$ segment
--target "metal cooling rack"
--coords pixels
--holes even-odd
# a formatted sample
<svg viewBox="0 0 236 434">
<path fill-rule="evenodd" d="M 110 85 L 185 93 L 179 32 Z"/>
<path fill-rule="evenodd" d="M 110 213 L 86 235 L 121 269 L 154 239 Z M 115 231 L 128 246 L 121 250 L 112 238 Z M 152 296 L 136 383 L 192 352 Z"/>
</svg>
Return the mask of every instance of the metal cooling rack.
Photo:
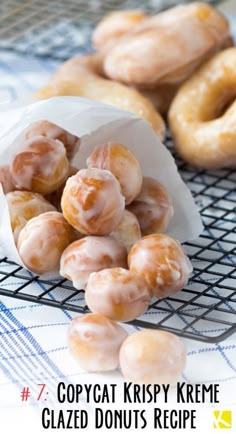
<svg viewBox="0 0 236 434">
<path fill-rule="evenodd" d="M 204 233 L 196 240 L 184 244 L 185 251 L 189 255 L 194 267 L 194 271 L 189 283 L 182 291 L 164 300 L 154 300 L 145 315 L 131 323 L 139 327 L 165 329 L 181 336 L 207 342 L 218 342 L 224 339 L 236 331 L 236 323 L 235 319 L 236 305 L 236 234 L 235 226 L 236 218 L 235 210 L 236 196 L 235 188 L 236 182 L 236 172 L 226 170 L 207 172 L 194 170 L 177 159 L 181 175 L 191 189 L 200 210 L 205 227 Z M 7 296 L 48 305 L 77 312 L 84 313 L 88 311 L 84 298 L 84 291 L 73 288 L 70 282 L 64 279 L 49 281 L 33 275 L 14 263 L 5 258 L 0 261 L 0 294 Z M 167 147 L 171 142 L 170 136 L 167 140 Z"/>
<path fill-rule="evenodd" d="M 235 187 L 236 183 L 236 173 L 229 170 L 214 171 L 210 172 L 198 171 L 177 160 L 179 171 L 191 190 L 199 207 L 205 227 L 204 233 L 195 241 L 185 243 L 184 247 L 194 266 L 194 271 L 189 283 L 184 289 L 177 294 L 162 301 L 153 300 L 146 314 L 131 323 L 139 327 L 159 328 L 173 332 L 181 336 L 208 342 L 219 342 L 236 331 L 235 311 L 236 307 L 236 235 L 235 231 L 236 213 L 235 209 L 236 197 Z M 90 39 L 91 29 L 101 18 L 107 12 L 118 9 L 133 8 L 139 6 L 137 0 L 111 0 L 107 1 L 97 0 L 71 0 L 67 2 L 61 0 L 23 1 L 2 0 L 0 4 L 0 48 L 6 48 L 23 53 L 64 59 L 90 50 Z M 35 276 L 4 257 L 0 262 L 0 295 L 7 296 L 82 313 L 88 310 L 85 305 L 83 291 L 74 289 L 70 283 L 64 279 L 49 281 Z M 151 12 L 156 12 L 179 3 L 175 0 L 147 0 L 141 7 Z M 167 140 L 167 146 L 171 146 L 170 136 Z M 220 2 L 210 1 L 215 4 Z"/>
<path fill-rule="evenodd" d="M 134 0 L 49 0 L 8 0 L 1 0 L 0 5 L 0 48 L 17 51 L 23 54 L 42 56 L 49 56 L 55 59 L 64 60 L 71 56 L 85 53 L 91 51 L 90 37 L 92 28 L 98 23 L 105 14 L 115 10 L 140 8 L 152 14 L 159 12 L 179 4 L 180 0 L 146 0 L 142 2 Z M 214 5 L 221 2 L 218 0 L 203 0 Z M 182 4 L 189 3 L 189 0 L 181 0 Z"/>
</svg>

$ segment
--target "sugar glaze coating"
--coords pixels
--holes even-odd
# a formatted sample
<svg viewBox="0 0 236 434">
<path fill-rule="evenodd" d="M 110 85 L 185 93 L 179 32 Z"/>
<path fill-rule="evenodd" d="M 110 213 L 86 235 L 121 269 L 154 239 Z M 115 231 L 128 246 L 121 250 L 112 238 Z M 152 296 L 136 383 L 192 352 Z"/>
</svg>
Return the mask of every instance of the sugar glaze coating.
<svg viewBox="0 0 236 434">
<path fill-rule="evenodd" d="M 119 361 L 119 350 L 123 340 L 127 337 L 127 332 L 119 325 L 115 322 L 101 315 L 90 313 L 73 319 L 68 328 L 68 344 L 69 350 L 81 368 L 91 372 L 98 371 L 109 371 L 117 368 Z"/>
<path fill-rule="evenodd" d="M 135 199 L 129 206 L 128 209 L 133 213 L 134 213 L 138 220 L 142 234 L 143 235 L 149 235 L 155 233 L 161 232 L 165 232 L 174 213 L 174 209 L 170 195 L 162 183 L 153 178 L 148 177 L 144 177 L 141 190 L 139 194 Z"/>
<path fill-rule="evenodd" d="M 139 224 L 138 220 L 134 214 L 126 209 L 125 208 L 121 222 L 119 224 L 114 231 L 110 233 L 110 237 L 111 236 L 119 241 L 126 247 L 127 251 L 128 252 L 135 243 L 135 242 L 141 238 L 141 233 Z"/>
<path fill-rule="evenodd" d="M 104 269 L 98 272 L 91 274 L 88 280 L 85 296 L 86 302 L 91 311 L 102 314 L 116 321 L 129 321 L 133 320 L 145 312 L 150 302 L 151 296 L 151 291 L 144 279 L 131 271 L 121 268 L 111 268 L 109 269 Z"/>
<path fill-rule="evenodd" d="M 78 289 L 85 289 L 89 277 L 92 272 L 99 271 L 105 268 L 112 267 L 127 267 L 127 253 L 125 247 L 116 240 L 110 237 L 100 236 L 87 236 L 79 240 L 75 241 L 66 248 L 62 255 L 60 263 L 60 274 L 73 282 L 74 287 Z"/>
<path fill-rule="evenodd" d="M 69 243 L 75 240 L 77 235 L 75 231 L 67 222 L 61 213 L 54 211 L 51 212 L 47 212 L 31 219 L 27 223 L 21 231 L 18 238 L 17 247 L 20 256 L 26 267 L 36 274 L 42 274 L 48 272 L 59 271 L 60 258 L 62 253 Z"/>
<path fill-rule="evenodd" d="M 145 279 L 152 290 L 154 296 L 158 298 L 164 298 L 181 290 L 188 281 L 192 268 L 191 262 L 184 252 L 179 242 L 168 235 L 164 234 L 152 234 L 144 237 L 135 243 L 135 244 L 131 249 L 128 256 L 128 264 L 130 269 Z"/>
<path fill-rule="evenodd" d="M 185 367 L 186 359 L 186 351 L 182 341 L 174 334 L 165 331 L 145 329 L 134 333 L 125 339 L 121 347 L 119 356 L 120 362 L 120 367 L 123 375 L 126 381 L 130 381 L 134 383 L 155 384 L 175 384 Z"/>
<path fill-rule="evenodd" d="M 10 169 L 13 182 L 17 189 L 22 189 L 39 193 L 45 195 L 51 193 L 61 186 L 67 176 L 69 168 L 69 163 L 66 154 L 65 148 L 62 142 L 42 136 L 36 136 L 25 141 L 21 151 L 16 154 L 12 162 Z"/>
<path fill-rule="evenodd" d="M 125 146 L 119 143 L 108 143 L 96 146 L 87 160 L 87 164 L 89 168 L 95 168 L 109 170 L 116 178 L 120 184 L 122 193 L 125 198 L 126 205 L 132 202 L 139 193 L 142 185 L 142 175 L 140 163 L 132 152 Z"/>
<path fill-rule="evenodd" d="M 30 139 L 36 136 L 44 136 L 56 140 L 58 140 L 64 144 L 66 151 L 68 159 L 71 160 L 79 148 L 80 140 L 79 138 L 53 123 L 46 120 L 40 120 L 32 124 L 26 129 L 24 134 L 26 139 Z"/>
<path fill-rule="evenodd" d="M 91 168 L 93 169 L 82 169 L 75 175 L 68 179 L 62 196 L 61 205 L 63 213 L 67 221 L 75 228 L 82 233 L 88 235 L 104 235 L 108 234 L 117 227 L 121 220 L 124 211 L 125 201 L 121 193 L 119 183 L 110 171 Z"/>
<path fill-rule="evenodd" d="M 18 237 L 21 230 L 30 219 L 45 212 L 52 211 L 56 211 L 56 208 L 50 203 L 40 194 L 26 191 L 14 191 L 6 194 L 6 198 L 8 205 L 9 212 L 11 224 L 12 229 L 15 242 L 17 242 Z"/>
</svg>

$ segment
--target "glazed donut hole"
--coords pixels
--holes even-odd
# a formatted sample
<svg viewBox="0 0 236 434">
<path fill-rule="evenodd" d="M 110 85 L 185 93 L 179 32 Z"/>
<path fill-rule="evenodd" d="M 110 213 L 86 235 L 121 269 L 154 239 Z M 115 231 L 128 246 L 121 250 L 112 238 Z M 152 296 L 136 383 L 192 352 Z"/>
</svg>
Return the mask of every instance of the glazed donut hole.
<svg viewBox="0 0 236 434">
<path fill-rule="evenodd" d="M 55 211 L 51 211 L 40 215 L 29 220 L 20 232 L 17 243 L 17 248 L 20 256 L 23 262 L 28 269 L 36 274 L 40 274 L 57 271 L 59 270 L 60 260 L 63 251 L 70 243 L 76 239 L 77 235 L 75 231 L 67 222 L 61 213 Z"/>
<path fill-rule="evenodd" d="M 154 233 L 165 232 L 174 213 L 172 201 L 170 195 L 162 183 L 153 178 L 148 177 L 144 177 L 141 190 L 139 194 L 131 204 L 129 205 L 128 210 L 132 212 L 136 216 L 139 223 L 142 235 L 149 235 Z"/>
<path fill-rule="evenodd" d="M 125 247 L 116 240 L 110 237 L 100 236 L 87 236 L 79 240 L 78 240 L 69 245 L 64 251 L 61 257 L 60 266 L 60 274 L 73 282 L 73 286 L 78 289 L 85 289 L 87 284 L 88 279 L 91 273 L 102 270 L 102 269 L 112 267 L 127 267 L 127 253 Z"/>
<path fill-rule="evenodd" d="M 25 141 L 23 149 L 15 155 L 15 156 L 10 167 L 11 176 L 16 189 L 36 192 L 45 195 L 54 191 L 62 185 L 66 178 L 69 170 L 69 163 L 66 154 L 65 148 L 62 142 L 42 136 L 36 136 Z"/>
<path fill-rule="evenodd" d="M 6 198 L 9 212 L 10 221 L 15 243 L 17 243 L 18 237 L 21 230 L 30 219 L 46 212 L 52 211 L 56 211 L 56 208 L 50 203 L 41 195 L 37 193 L 25 191 L 14 191 L 6 194 Z"/>
<path fill-rule="evenodd" d="M 80 232 L 86 235 L 106 235 L 113 231 L 121 221 L 125 206 L 125 201 L 120 189 L 120 184 L 110 171 L 93 168 L 82 169 L 75 175 L 68 179 L 62 196 L 61 205 L 64 217 L 72 226 Z"/>
<path fill-rule="evenodd" d="M 173 334 L 165 331 L 155 330 L 143 330 L 134 333 L 126 338 L 121 345 L 119 356 L 120 368 L 125 380 L 135 383 L 152 384 L 175 384 L 185 367 L 186 361 L 186 351 L 183 343 L 180 338 Z"/>
<path fill-rule="evenodd" d="M 152 290 L 152 295 L 160 299 L 164 298 L 179 291 L 187 284 L 192 268 L 191 262 L 184 252 L 180 243 L 173 238 L 165 234 L 153 234 L 143 237 L 141 240 L 137 241 L 131 249 L 128 256 L 128 265 L 130 270 L 142 277 L 148 284 Z"/>
<path fill-rule="evenodd" d="M 68 328 L 68 332 L 67 336 L 68 346 L 70 352 L 80 367 L 90 372 L 103 371 L 108 371 L 116 369 L 119 363 L 119 352 L 121 344 L 127 336 L 127 332 L 119 325 L 115 322 L 99 314 L 90 313 L 73 319 Z"/>
<path fill-rule="evenodd" d="M 122 193 L 125 198 L 126 205 L 132 202 L 139 193 L 142 185 L 142 173 L 139 161 L 137 159 L 133 153 L 126 147 L 119 143 L 107 143 L 105 144 L 96 146 L 87 160 L 87 164 L 88 168 L 95 168 L 108 170 L 116 177 L 120 184 Z"/>
<path fill-rule="evenodd" d="M 61 200 L 62 196 L 66 183 L 67 179 L 74 175 L 78 172 L 78 169 L 77 168 L 73 166 L 69 166 L 69 169 L 68 174 L 66 179 L 63 183 L 58 189 L 47 195 L 44 197 L 60 212 L 62 212 L 61 205 Z"/>
<path fill-rule="evenodd" d="M 131 212 L 126 209 L 125 208 L 121 222 L 119 224 L 114 231 L 110 233 L 110 237 L 111 236 L 120 242 L 126 247 L 127 251 L 128 252 L 135 243 L 135 242 L 141 238 L 141 233 L 139 223 L 137 217 Z"/>
<path fill-rule="evenodd" d="M 91 274 L 86 287 L 85 298 L 87 304 L 90 310 L 95 313 L 99 313 L 113 320 L 120 321 L 129 321 L 133 320 L 144 313 L 147 309 L 151 298 L 151 291 L 144 279 L 138 275 L 129 270 L 121 268 L 108 268 Z"/>
<path fill-rule="evenodd" d="M 65 147 L 68 160 L 71 160 L 79 149 L 80 139 L 76 136 L 70 133 L 62 128 L 51 122 L 46 120 L 40 120 L 30 125 L 24 132 L 24 136 L 26 140 L 31 139 L 37 136 L 43 136 L 54 140 L 58 140 L 63 143 Z"/>
<path fill-rule="evenodd" d="M 4 194 L 6 194 L 15 190 L 15 186 L 14 186 L 10 171 L 10 169 L 9 165 L 5 165 L 0 167 L 0 183 L 1 183 Z"/>
</svg>

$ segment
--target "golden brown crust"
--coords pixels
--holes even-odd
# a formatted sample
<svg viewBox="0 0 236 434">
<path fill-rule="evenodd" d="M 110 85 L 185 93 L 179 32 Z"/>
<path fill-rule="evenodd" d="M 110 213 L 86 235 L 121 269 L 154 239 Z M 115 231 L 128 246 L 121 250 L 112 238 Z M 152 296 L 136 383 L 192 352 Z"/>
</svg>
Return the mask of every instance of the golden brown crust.
<svg viewBox="0 0 236 434">
<path fill-rule="evenodd" d="M 14 186 L 11 174 L 9 165 L 5 165 L 0 167 L 0 183 L 1 183 L 4 194 L 6 194 L 15 190 L 15 186 Z"/>
<path fill-rule="evenodd" d="M 153 295 L 159 298 L 164 298 L 181 290 L 187 282 L 192 269 L 191 263 L 185 254 L 179 242 L 173 238 L 165 234 L 154 234 L 143 237 L 140 241 L 139 239 L 131 249 L 128 256 L 128 265 L 131 271 L 136 273 L 146 280 L 149 286 L 152 290 Z"/>
<path fill-rule="evenodd" d="M 152 88 L 156 85 L 165 84 L 177 84 L 185 79 L 205 60 L 212 54 L 221 49 L 230 37 L 228 22 L 216 9 L 203 3 L 194 3 L 189 5 L 176 7 L 146 20 L 131 31 L 127 36 L 122 38 L 108 50 L 105 56 L 104 67 L 105 72 L 111 79 L 120 81 L 129 84 Z"/>
<path fill-rule="evenodd" d="M 93 33 L 92 38 L 93 45 L 95 49 L 100 50 L 105 48 L 114 43 L 118 39 L 125 34 L 126 34 L 138 24 L 147 18 L 147 15 L 143 12 L 139 10 L 126 10 L 124 11 L 117 11 L 110 13 L 103 18 L 99 23 L 95 29 Z"/>
<path fill-rule="evenodd" d="M 121 193 L 119 182 L 109 171 L 92 168 L 93 169 L 82 169 L 75 175 L 68 179 L 62 195 L 61 206 L 66 219 L 75 229 L 84 234 L 93 235 L 107 235 L 115 229 L 122 219 L 125 204 L 125 200 Z"/>
<path fill-rule="evenodd" d="M 66 151 L 62 142 L 43 136 L 36 136 L 24 141 L 21 151 L 16 154 L 12 162 L 10 169 L 12 180 L 17 189 L 22 189 L 44 194 L 42 195 L 48 194 L 54 191 L 62 185 L 66 178 L 69 170 L 69 163 L 66 155 Z"/>
<path fill-rule="evenodd" d="M 141 238 L 141 232 L 138 220 L 134 214 L 126 209 L 125 208 L 122 219 L 120 223 L 116 228 L 115 230 L 110 233 L 110 237 L 111 236 L 120 242 L 126 247 L 127 251 L 128 252 L 135 243 L 137 241 Z"/>
<path fill-rule="evenodd" d="M 78 289 L 85 289 L 90 274 L 106 268 L 121 267 L 127 268 L 127 253 L 123 244 L 109 236 L 86 236 L 80 240 L 72 243 L 66 248 L 62 255 L 60 263 L 60 274 L 73 282 L 73 286 Z"/>
<path fill-rule="evenodd" d="M 156 86 L 150 89 L 145 88 L 137 86 L 137 90 L 144 96 L 149 99 L 156 108 L 161 115 L 165 117 L 166 116 L 171 103 L 179 87 L 179 84 L 175 85 L 171 84 L 164 84 L 162 85 Z"/>
<path fill-rule="evenodd" d="M 95 168 L 109 170 L 116 178 L 120 184 L 122 193 L 125 198 L 126 205 L 130 204 L 140 192 L 142 184 L 142 173 L 140 163 L 132 152 L 125 146 L 119 143 L 105 143 L 107 144 L 98 145 L 94 148 L 87 160 L 87 164 L 88 168 Z"/>
<path fill-rule="evenodd" d="M 44 120 L 39 121 L 35 122 L 28 127 L 25 131 L 24 135 L 26 139 L 30 139 L 36 136 L 44 136 L 52 139 L 61 141 L 64 145 L 66 150 L 67 157 L 70 161 L 78 150 L 80 141 L 79 138 L 71 134 L 67 131 L 51 122 Z"/>
<path fill-rule="evenodd" d="M 146 329 L 133 333 L 126 338 L 121 346 L 119 358 L 121 371 L 126 381 L 144 384 L 175 384 L 184 368 L 186 361 L 186 350 L 181 340 L 175 335 L 166 331 L 154 330 L 150 330 Z"/>
<path fill-rule="evenodd" d="M 113 320 L 120 321 L 129 321 L 133 320 L 141 315 L 146 311 L 151 299 L 151 291 L 144 279 L 131 271 L 120 267 L 118 268 L 109 268 L 90 274 L 86 288 L 85 299 L 89 309 L 93 312 L 99 313 Z"/>
<path fill-rule="evenodd" d="M 87 98 L 109 104 L 134 113 L 149 122 L 159 137 L 163 139 L 165 132 L 165 126 L 164 121 L 151 102 L 136 90 L 128 87 L 120 83 L 116 83 L 103 77 L 102 58 L 100 55 L 88 55 L 86 56 L 76 57 L 69 60 L 62 65 L 53 77 L 49 85 L 39 90 L 35 95 L 36 98 L 41 99 L 49 98 L 53 96 L 60 96 L 73 95 Z"/>
<path fill-rule="evenodd" d="M 119 353 L 120 347 L 123 341 L 127 336 L 127 332 L 117 323 L 99 314 L 90 313 L 74 318 L 68 327 L 68 343 L 69 351 L 75 359 L 79 366 L 88 371 L 107 371 L 117 369 L 119 362 Z"/>
<path fill-rule="evenodd" d="M 73 228 L 68 224 L 61 213 L 54 211 L 50 211 L 35 217 L 28 221 L 20 233 L 17 244 L 19 254 L 26 267 L 36 274 L 42 274 L 48 272 L 59 270 L 60 258 L 64 250 L 71 242 L 75 240 L 77 235 Z"/>
<path fill-rule="evenodd" d="M 27 191 L 13 191 L 6 194 L 7 205 L 8 203 L 9 214 L 12 230 L 15 242 L 17 242 L 18 237 L 21 230 L 25 225 L 28 221 L 34 217 L 49 211 L 56 211 L 55 207 L 50 203 L 42 196 L 40 194 Z"/>
<path fill-rule="evenodd" d="M 132 203 L 128 206 L 128 210 L 132 212 L 137 217 L 140 227 L 142 235 L 148 235 L 156 233 L 165 232 L 174 213 L 174 209 L 170 195 L 162 183 L 153 178 L 148 177 L 144 177 L 141 190 L 139 194 Z"/>
<path fill-rule="evenodd" d="M 236 95 L 236 48 L 232 47 L 217 54 L 200 68 L 188 81 L 182 85 L 172 103 L 169 113 L 169 123 L 176 147 L 180 155 L 191 164 L 206 169 L 226 167 L 235 167 L 236 163 L 236 129 L 235 125 L 236 105 L 235 101 Z"/>
</svg>

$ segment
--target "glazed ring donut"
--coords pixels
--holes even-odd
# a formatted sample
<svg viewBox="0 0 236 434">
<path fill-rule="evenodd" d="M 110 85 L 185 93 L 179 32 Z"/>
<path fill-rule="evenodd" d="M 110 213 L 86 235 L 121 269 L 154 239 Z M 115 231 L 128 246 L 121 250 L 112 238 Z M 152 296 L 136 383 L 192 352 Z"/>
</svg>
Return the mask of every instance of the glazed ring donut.
<svg viewBox="0 0 236 434">
<path fill-rule="evenodd" d="M 105 55 L 104 68 L 106 75 L 112 79 L 128 84 L 151 88 L 161 84 L 175 84 L 181 82 L 191 75 L 196 68 L 211 55 L 231 43 L 228 22 L 216 9 L 203 3 L 195 3 L 188 5 L 178 6 L 144 21 L 110 47 Z"/>
<path fill-rule="evenodd" d="M 93 45 L 95 49 L 99 50 L 103 49 L 112 44 L 118 39 L 122 36 L 127 33 L 137 25 L 147 18 L 147 15 L 143 12 L 139 10 L 126 10 L 122 11 L 117 11 L 110 13 L 104 17 L 95 29 L 93 33 L 92 38 Z"/>
<path fill-rule="evenodd" d="M 208 169 L 236 166 L 236 53 L 236 48 L 230 48 L 217 54 L 204 65 L 181 87 L 173 101 L 169 113 L 169 121 L 171 130 L 178 152 L 186 161 L 195 166 Z"/>
<path fill-rule="evenodd" d="M 49 85 L 38 91 L 35 95 L 36 98 L 41 99 L 49 98 L 55 96 L 79 96 L 109 104 L 134 113 L 149 122 L 158 136 L 163 139 L 165 131 L 165 125 L 162 118 L 153 105 L 148 99 L 135 89 L 130 88 L 120 83 L 115 83 L 103 77 L 102 57 L 98 55 L 86 55 L 88 56 L 75 57 L 65 62 L 59 69 L 53 77 Z"/>
<path fill-rule="evenodd" d="M 159 113 L 165 117 L 168 112 L 168 110 L 173 99 L 177 91 L 180 86 L 179 82 L 178 84 L 166 84 L 160 85 L 150 89 L 143 88 L 138 86 L 136 87 L 139 92 L 145 97 L 151 101 L 152 103 L 156 108 Z"/>
</svg>

